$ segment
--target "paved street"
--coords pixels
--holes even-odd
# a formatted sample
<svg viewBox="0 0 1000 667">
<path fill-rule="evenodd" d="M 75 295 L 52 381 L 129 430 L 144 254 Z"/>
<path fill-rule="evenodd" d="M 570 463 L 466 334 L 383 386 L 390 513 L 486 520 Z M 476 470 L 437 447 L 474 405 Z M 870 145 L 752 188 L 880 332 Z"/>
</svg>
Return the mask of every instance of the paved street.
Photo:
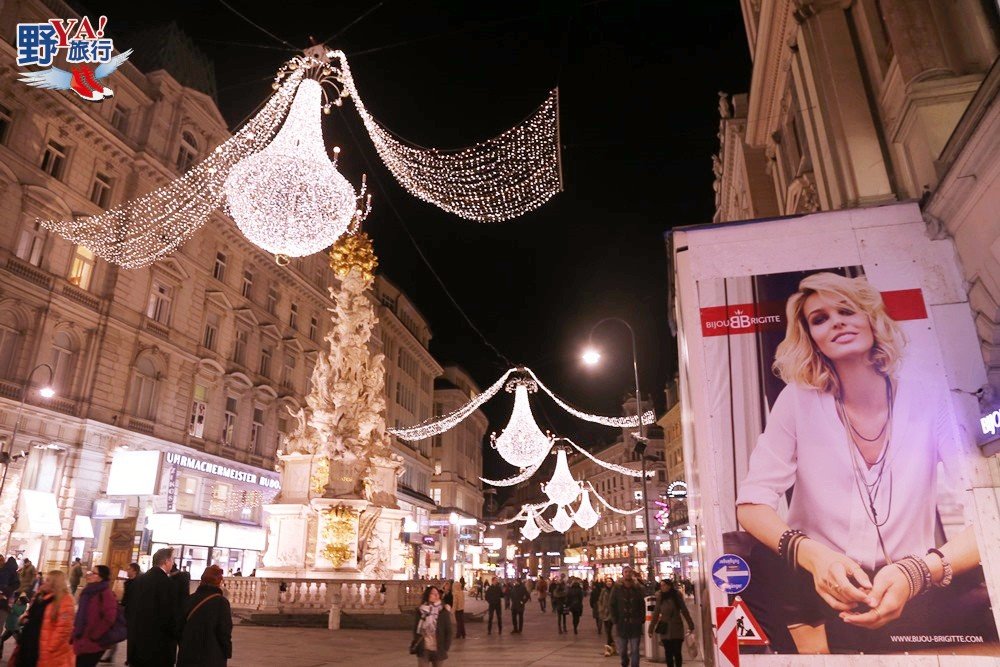
<svg viewBox="0 0 1000 667">
<path fill-rule="evenodd" d="M 229 667 L 325 667 L 329 665 L 365 665 L 369 667 L 412 667 L 417 662 L 407 651 L 411 634 L 404 631 L 352 630 L 332 631 L 314 629 L 237 626 L 234 630 L 234 657 Z M 506 667 L 541 665 L 548 667 L 595 665 L 618 667 L 618 657 L 603 657 L 603 639 L 598 635 L 589 608 L 581 619 L 579 635 L 557 633 L 556 616 L 550 612 L 542 614 L 534 601 L 525 613 L 524 634 L 510 635 L 510 612 L 505 610 L 503 634 L 486 635 L 486 623 L 477 622 L 467 623 L 467 638 L 454 640 L 447 665 L 496 665 Z M 469 600 L 473 613 L 484 606 L 480 601 Z M 123 650 L 113 664 L 124 665 Z M 700 667 L 701 661 L 686 661 L 685 665 Z M 658 664 L 644 659 L 642 665 Z"/>
</svg>

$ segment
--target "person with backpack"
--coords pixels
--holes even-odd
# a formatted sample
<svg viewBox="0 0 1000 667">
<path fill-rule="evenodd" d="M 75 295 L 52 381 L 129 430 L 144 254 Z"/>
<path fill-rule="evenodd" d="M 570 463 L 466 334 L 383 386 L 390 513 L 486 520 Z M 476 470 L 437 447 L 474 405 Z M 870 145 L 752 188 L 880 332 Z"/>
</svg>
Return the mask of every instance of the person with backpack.
<svg viewBox="0 0 1000 667">
<path fill-rule="evenodd" d="M 230 603 L 222 594 L 223 569 L 212 564 L 203 571 L 198 589 L 187 600 L 181 622 L 181 636 L 177 660 L 177 667 L 226 667 L 228 660 L 232 658 L 232 615 Z"/>
<path fill-rule="evenodd" d="M 119 613 L 117 599 L 111 589 L 110 581 L 111 575 L 110 567 L 103 565 L 97 565 L 88 571 L 85 576 L 86 584 L 80 593 L 79 604 L 74 621 L 72 637 L 73 652 L 77 655 L 76 663 L 77 667 L 93 667 L 97 665 L 105 650 L 116 641 L 107 641 L 106 636 L 115 624 Z"/>
</svg>

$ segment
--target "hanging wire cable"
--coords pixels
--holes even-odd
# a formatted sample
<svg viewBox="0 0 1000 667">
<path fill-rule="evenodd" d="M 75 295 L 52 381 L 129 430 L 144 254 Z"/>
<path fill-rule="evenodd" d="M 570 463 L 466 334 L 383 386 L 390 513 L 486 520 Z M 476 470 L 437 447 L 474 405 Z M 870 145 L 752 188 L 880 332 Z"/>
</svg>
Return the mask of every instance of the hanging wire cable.
<svg viewBox="0 0 1000 667">
<path fill-rule="evenodd" d="M 224 0 L 218 0 L 222 5 L 251 25 L 272 38 L 298 52 L 298 51 L 302 51 L 289 42 L 279 37 L 253 21 L 233 7 Z"/>
<path fill-rule="evenodd" d="M 348 30 L 372 13 L 379 9 L 385 2 L 378 2 L 377 4 L 370 8 L 352 21 L 343 28 L 326 39 L 321 42 L 321 44 L 329 44 L 345 33 Z"/>
<path fill-rule="evenodd" d="M 196 41 L 216 44 L 228 46 L 235 46 L 243 48 L 255 48 L 279 51 L 286 53 L 300 53 L 302 49 L 297 49 L 290 47 L 284 47 L 262 44 L 213 39 L 214 38 L 196 37 Z M 273 81 L 273 75 L 266 78 Z"/>
</svg>

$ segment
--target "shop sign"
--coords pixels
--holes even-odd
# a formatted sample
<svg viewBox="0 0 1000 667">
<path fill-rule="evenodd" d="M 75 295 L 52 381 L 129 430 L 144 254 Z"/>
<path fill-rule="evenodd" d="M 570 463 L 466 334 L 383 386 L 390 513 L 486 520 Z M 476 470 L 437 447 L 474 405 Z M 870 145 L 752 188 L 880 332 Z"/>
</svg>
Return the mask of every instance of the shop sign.
<svg viewBox="0 0 1000 667">
<path fill-rule="evenodd" d="M 260 527 L 235 524 L 219 523 L 216 546 L 240 549 L 263 551 L 265 544 L 265 530 Z"/>
<path fill-rule="evenodd" d="M 424 535 L 422 539 L 423 544 L 430 546 L 436 545 L 437 540 L 434 536 L 428 535 Z"/>
<path fill-rule="evenodd" d="M 156 487 L 160 469 L 160 452 L 152 450 L 133 450 L 119 449 L 114 453 L 108 481 L 107 494 L 111 496 L 144 496 L 156 494 Z"/>
<path fill-rule="evenodd" d="M 96 499 L 93 504 L 92 519 L 117 519 L 124 518 L 125 514 L 127 501 L 124 499 Z"/>
<path fill-rule="evenodd" d="M 983 410 L 975 429 L 977 440 L 977 444 L 981 447 L 1000 439 L 1000 403 L 994 403 Z"/>
<path fill-rule="evenodd" d="M 280 480 L 276 477 L 269 477 L 239 470 L 231 467 L 214 463 L 199 458 L 171 452 L 166 452 L 166 461 L 170 464 L 235 480 L 255 484 L 268 489 L 280 489 Z"/>
</svg>

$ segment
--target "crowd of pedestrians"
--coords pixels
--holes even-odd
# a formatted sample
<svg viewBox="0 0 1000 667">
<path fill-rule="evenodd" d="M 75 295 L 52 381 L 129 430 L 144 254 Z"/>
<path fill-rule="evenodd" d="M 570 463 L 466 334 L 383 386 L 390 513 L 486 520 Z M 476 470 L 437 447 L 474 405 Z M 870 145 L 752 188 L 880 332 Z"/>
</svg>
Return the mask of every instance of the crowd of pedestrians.
<svg viewBox="0 0 1000 667">
<path fill-rule="evenodd" d="M 604 657 L 619 656 L 622 667 L 637 667 L 640 663 L 640 642 L 643 635 L 647 611 L 646 596 L 653 595 L 656 601 L 647 633 L 663 644 L 668 667 L 681 667 L 684 641 L 695 628 L 683 596 L 693 594 L 693 585 L 664 580 L 653 591 L 653 585 L 642 581 L 633 569 L 625 566 L 618 581 L 609 576 L 592 583 L 584 579 L 554 575 L 550 578 L 504 580 L 496 577 L 474 581 L 469 589 L 471 596 L 487 602 L 486 622 L 488 636 L 493 634 L 494 622 L 498 634 L 503 634 L 505 612 L 510 612 L 510 635 L 523 632 L 525 610 L 535 596 L 542 614 L 549 609 L 555 614 L 558 634 L 568 634 L 571 618 L 573 634 L 578 634 L 585 601 L 590 607 L 597 631 L 605 641 Z M 465 579 L 446 582 L 441 587 L 427 586 L 416 614 L 411 652 L 416 655 L 420 666 L 439 665 L 446 660 L 453 638 L 465 638 L 464 611 Z"/>
<path fill-rule="evenodd" d="M 118 644 L 127 640 L 127 666 L 138 667 L 225 667 L 232 656 L 232 618 L 230 606 L 222 591 L 223 571 L 217 566 L 206 567 L 197 590 L 190 595 L 190 575 L 176 568 L 172 549 L 166 548 L 153 554 L 151 570 L 143 574 L 136 562 L 128 566 L 127 576 L 117 594 L 109 567 L 100 563 L 87 568 L 76 558 L 67 571 L 53 569 L 41 575 L 28 558 L 19 566 L 12 556 L 0 568 L 0 658 L 10 638 L 14 640 L 13 654 L 4 664 L 10 667 L 89 667 L 112 661 Z"/>
</svg>

